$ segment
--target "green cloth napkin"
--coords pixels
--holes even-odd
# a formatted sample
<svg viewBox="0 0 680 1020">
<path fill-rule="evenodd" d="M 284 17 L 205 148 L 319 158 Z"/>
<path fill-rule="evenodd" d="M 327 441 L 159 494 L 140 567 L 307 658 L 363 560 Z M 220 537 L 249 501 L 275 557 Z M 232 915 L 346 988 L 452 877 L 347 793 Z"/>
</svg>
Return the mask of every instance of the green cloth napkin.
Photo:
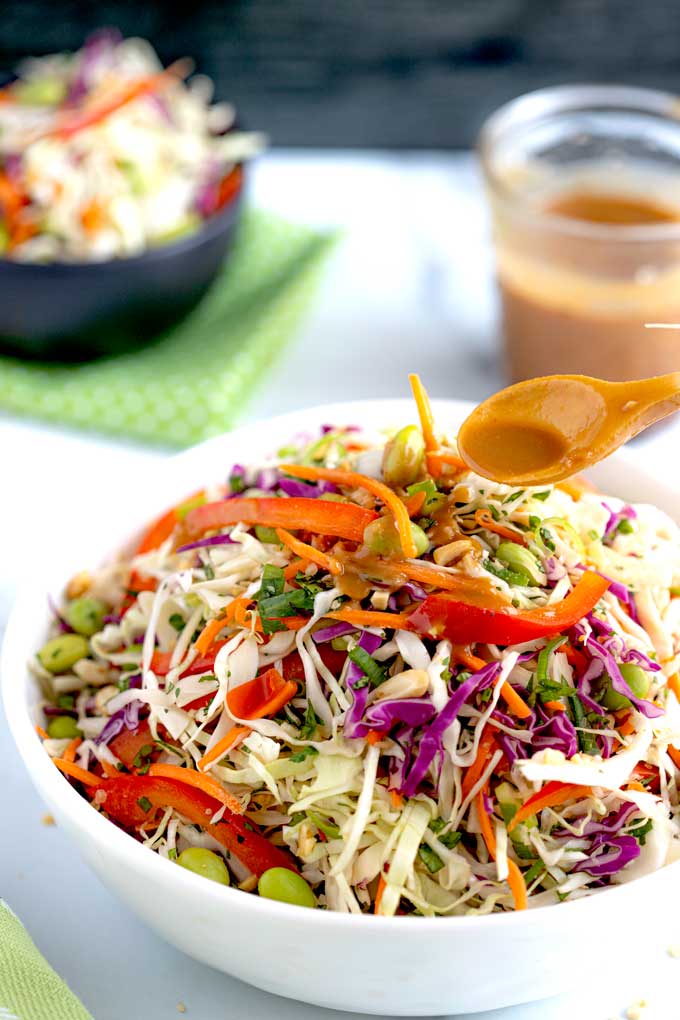
<svg viewBox="0 0 680 1020">
<path fill-rule="evenodd" d="M 41 955 L 21 923 L 4 902 L 0 899 L 0 1019 L 5 1020 L 92 1020 L 91 1016 Z"/>
<path fill-rule="evenodd" d="M 28 416 L 170 446 L 187 446 L 231 428 L 257 383 L 272 369 L 272 364 L 296 328 L 310 300 L 323 262 L 335 239 L 335 234 L 323 234 L 260 211 L 246 212 L 234 252 L 205 298 L 189 315 L 147 348 L 111 358 L 73 366 L 38 364 L 0 356 L 0 408 Z"/>
</svg>

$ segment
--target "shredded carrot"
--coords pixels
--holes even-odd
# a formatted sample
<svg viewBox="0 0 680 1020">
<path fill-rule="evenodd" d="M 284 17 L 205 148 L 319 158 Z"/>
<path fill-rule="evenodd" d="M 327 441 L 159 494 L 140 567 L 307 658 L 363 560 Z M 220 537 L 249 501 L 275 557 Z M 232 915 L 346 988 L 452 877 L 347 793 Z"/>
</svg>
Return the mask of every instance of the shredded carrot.
<svg viewBox="0 0 680 1020">
<path fill-rule="evenodd" d="M 575 667 L 580 672 L 585 671 L 588 665 L 588 660 L 584 654 L 569 642 L 562 646 L 562 651 L 564 651 L 567 657 L 569 664 Z"/>
<path fill-rule="evenodd" d="M 294 559 L 284 570 L 284 579 L 289 582 L 292 582 L 298 572 L 304 572 L 309 564 L 309 562 L 304 559 Z"/>
<path fill-rule="evenodd" d="M 671 745 L 669 745 L 667 750 L 669 755 L 676 766 L 676 767 L 680 768 L 680 751 Z"/>
<path fill-rule="evenodd" d="M 206 625 L 195 642 L 195 647 L 199 655 L 204 655 L 217 636 L 227 623 L 226 617 L 223 616 L 210 620 Z"/>
<path fill-rule="evenodd" d="M 285 464 L 280 466 L 280 470 L 293 476 L 312 481 L 324 479 L 345 487 L 362 488 L 381 500 L 393 516 L 403 552 L 406 557 L 413 558 L 417 557 L 417 550 L 412 533 L 409 515 L 405 505 L 395 492 L 382 482 L 356 472 L 327 468 Z"/>
<path fill-rule="evenodd" d="M 236 814 L 242 814 L 244 809 L 236 798 L 231 794 L 224 790 L 218 781 L 193 769 L 167 764 L 151 764 L 148 775 L 173 779 L 198 789 L 223 804 L 232 812 Z"/>
<path fill-rule="evenodd" d="M 389 791 L 390 795 L 391 806 L 396 810 L 400 810 L 404 804 L 404 799 L 403 795 L 396 790 L 393 789 Z"/>
<path fill-rule="evenodd" d="M 491 856 L 495 861 L 497 845 L 495 835 L 491 821 L 486 809 L 484 798 L 485 793 L 488 788 L 488 784 L 480 789 L 476 796 L 477 813 L 481 831 L 483 838 Z"/>
<path fill-rule="evenodd" d="M 426 455 L 428 467 L 431 475 L 435 478 L 439 478 L 442 474 L 443 466 L 447 465 L 458 470 L 467 470 L 467 466 L 463 460 L 456 454 L 437 451 L 428 452 Z"/>
<path fill-rule="evenodd" d="M 236 725 L 229 730 L 226 735 L 219 740 L 198 762 L 198 766 L 202 771 L 206 770 L 209 765 L 223 757 L 227 752 L 251 732 L 250 728 L 245 726 Z"/>
<path fill-rule="evenodd" d="M 480 590 L 480 580 L 464 574 L 455 574 L 428 561 L 420 560 L 396 560 L 390 562 L 389 566 L 399 573 L 406 575 L 409 579 L 447 591 L 459 592 Z"/>
<path fill-rule="evenodd" d="M 107 778 L 116 778 L 119 774 L 119 770 L 111 763 L 103 759 L 100 763 L 101 767 Z"/>
<path fill-rule="evenodd" d="M 465 772 L 462 782 L 461 791 L 464 800 L 479 780 L 485 768 L 488 764 L 491 756 L 496 746 L 495 735 L 489 726 L 487 727 L 482 734 L 478 747 L 477 755 L 472 763 Z"/>
<path fill-rule="evenodd" d="M 105 780 L 71 762 L 61 758 L 53 759 L 54 765 L 63 773 L 71 777 L 88 786 L 99 786 L 103 784 Z"/>
<path fill-rule="evenodd" d="M 677 673 L 673 673 L 670 677 L 667 678 L 667 686 L 672 692 L 680 703 L 680 679 Z"/>
<path fill-rule="evenodd" d="M 408 629 L 410 613 L 396 613 L 365 610 L 342 609 L 326 613 L 325 617 L 349 623 L 361 627 L 376 627 L 398 629 Z"/>
<path fill-rule="evenodd" d="M 635 726 L 633 721 L 632 714 L 630 711 L 620 723 L 617 722 L 617 727 L 618 733 L 622 736 L 626 736 L 635 731 Z"/>
<path fill-rule="evenodd" d="M 43 740 L 49 739 L 49 735 L 43 727 L 39 725 L 36 725 L 35 730 L 39 737 Z"/>
<path fill-rule="evenodd" d="M 374 905 L 374 914 L 379 914 L 382 899 L 386 886 L 386 881 L 382 874 L 380 874 Z"/>
<path fill-rule="evenodd" d="M 92 234 L 98 231 L 104 226 L 106 221 L 103 208 L 97 200 L 93 199 L 81 212 L 81 222 L 84 229 L 88 234 Z"/>
<path fill-rule="evenodd" d="M 338 574 L 342 573 L 342 567 L 335 557 L 329 556 L 310 545 L 296 538 L 283 528 L 277 528 L 276 531 L 277 536 L 281 542 L 299 556 L 304 558 L 311 562 L 315 563 L 323 569 L 332 574 Z"/>
<path fill-rule="evenodd" d="M 438 450 L 439 444 L 435 435 L 435 422 L 427 392 L 418 374 L 413 373 L 409 375 L 409 381 L 417 408 L 426 449 L 426 451 L 431 452 Z"/>
<path fill-rule="evenodd" d="M 550 701 L 543 702 L 544 707 L 554 712 L 565 712 L 566 708 L 560 701 Z"/>
<path fill-rule="evenodd" d="M 366 740 L 370 745 L 374 745 L 378 743 L 385 737 L 385 733 L 381 731 L 370 729 L 366 735 Z"/>
<path fill-rule="evenodd" d="M 481 527 L 515 543 L 526 547 L 527 543 L 525 538 L 518 532 L 499 523 L 494 520 L 489 510 L 485 508 L 480 508 L 475 513 L 475 520 Z"/>
<path fill-rule="evenodd" d="M 527 908 L 527 893 L 526 884 L 521 871 L 514 861 L 508 858 L 508 884 L 513 897 L 515 910 L 523 910 Z M 495 860 L 496 856 L 496 841 L 491 822 L 486 812 L 484 801 L 484 792 L 483 788 L 477 795 L 477 811 L 479 818 L 480 828 L 491 857 Z"/>
<path fill-rule="evenodd" d="M 520 719 L 531 717 L 531 710 L 521 697 L 508 682 L 504 681 L 501 687 L 501 696 L 510 710 Z M 485 667 L 488 663 L 459 646 L 454 646 L 452 652 L 452 659 L 474 671 L 478 671 Z"/>
<path fill-rule="evenodd" d="M 572 784 L 566 784 L 558 782 L 550 782 L 544 786 L 542 790 L 530 797 L 516 812 L 508 826 L 508 832 L 512 831 L 515 827 L 526 819 L 536 814 L 545 808 L 559 806 L 572 799 L 590 796 L 592 792 L 591 788 Z"/>
<path fill-rule="evenodd" d="M 75 761 L 76 751 L 82 742 L 82 738 L 78 737 L 74 737 L 71 741 L 63 753 L 62 760 L 73 763 Z"/>
<path fill-rule="evenodd" d="M 426 491 L 421 490 L 406 498 L 403 501 L 411 518 L 420 515 L 427 497 Z"/>
</svg>

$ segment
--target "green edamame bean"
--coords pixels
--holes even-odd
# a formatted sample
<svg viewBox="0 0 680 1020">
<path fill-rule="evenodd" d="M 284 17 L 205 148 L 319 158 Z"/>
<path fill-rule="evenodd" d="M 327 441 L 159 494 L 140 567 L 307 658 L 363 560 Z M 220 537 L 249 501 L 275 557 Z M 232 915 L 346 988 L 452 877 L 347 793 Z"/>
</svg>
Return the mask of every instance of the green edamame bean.
<svg viewBox="0 0 680 1020">
<path fill-rule="evenodd" d="M 623 678 L 628 684 L 634 696 L 638 698 L 645 698 L 648 694 L 650 682 L 648 675 L 640 666 L 632 663 L 622 663 L 619 667 Z M 630 707 L 631 703 L 629 699 L 615 691 L 610 684 L 607 689 L 603 698 L 603 705 L 614 712 L 624 708 Z"/>
<path fill-rule="evenodd" d="M 82 597 L 74 600 L 67 606 L 65 617 L 70 626 L 79 634 L 89 637 L 101 630 L 108 607 L 99 599 L 88 597 Z"/>
<path fill-rule="evenodd" d="M 399 556 L 403 555 L 399 535 L 392 517 L 381 517 L 367 526 L 364 531 L 364 541 L 372 552 L 385 556 Z M 429 549 L 429 541 L 424 531 L 417 525 L 411 522 L 411 532 L 415 543 L 418 557 Z"/>
<path fill-rule="evenodd" d="M 316 899 L 312 890 L 307 882 L 297 873 L 282 867 L 274 867 L 264 872 L 259 879 L 258 886 L 259 896 L 303 907 L 316 908 Z"/>
<path fill-rule="evenodd" d="M 57 739 L 72 739 L 82 735 L 74 719 L 69 716 L 58 716 L 50 719 L 47 725 L 47 731 L 50 738 Z"/>
<path fill-rule="evenodd" d="M 226 865 L 221 857 L 208 849 L 197 847 L 190 847 L 181 852 L 177 859 L 179 865 L 207 879 L 226 885 L 230 885 L 230 876 Z"/>
<path fill-rule="evenodd" d="M 405 487 L 416 481 L 423 465 L 425 453 L 425 444 L 422 433 L 416 426 L 411 425 L 403 428 L 386 444 L 383 455 L 382 469 L 384 481 L 389 485 Z"/>
<path fill-rule="evenodd" d="M 78 661 L 89 654 L 89 643 L 85 637 L 78 634 L 62 634 L 48 641 L 38 653 L 38 658 L 44 668 L 55 674 L 66 672 Z"/>
</svg>

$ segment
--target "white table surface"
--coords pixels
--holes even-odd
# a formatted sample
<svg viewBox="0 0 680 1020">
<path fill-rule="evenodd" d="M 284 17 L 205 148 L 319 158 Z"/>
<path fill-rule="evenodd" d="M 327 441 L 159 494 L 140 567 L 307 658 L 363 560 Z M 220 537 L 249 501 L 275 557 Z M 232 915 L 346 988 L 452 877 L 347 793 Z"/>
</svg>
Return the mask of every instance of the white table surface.
<svg viewBox="0 0 680 1020">
<path fill-rule="evenodd" d="M 453 154 L 327 154 L 280 152 L 263 159 L 254 172 L 252 202 L 316 226 L 342 226 L 346 234 L 330 265 L 314 308 L 273 377 L 265 381 L 242 416 L 245 421 L 323 402 L 359 397 L 406 395 L 406 372 L 417 368 L 433 395 L 480 399 L 501 383 L 494 353 L 496 343 L 491 253 L 481 191 L 470 156 Z M 312 1020 L 348 1016 L 275 998 L 192 961 L 161 941 L 110 895 L 82 863 L 58 828 L 42 825 L 44 809 L 25 772 L 0 717 L 0 760 L 5 763 L 0 786 L 0 894 L 13 906 L 50 962 L 78 993 L 97 1020 L 166 1020 L 176 1015 L 179 1002 L 195 1020 Z M 3 479 L 0 518 L 0 633 L 7 618 L 17 580 L 49 554 L 45 536 L 59 533 L 59 522 L 81 512 L 78 486 L 87 486 L 88 496 L 105 498 L 106 480 L 121 473 L 130 477 L 168 452 L 0 416 L 0 465 Z M 612 1020 L 641 998 L 647 1001 L 641 1020 L 677 1020 L 680 961 L 667 954 L 668 946 L 680 943 L 680 919 L 673 925 L 652 917 L 631 919 L 631 953 L 618 970 L 593 986 L 540 1003 L 486 1013 L 488 1020 Z M 680 482 L 677 458 L 677 427 L 639 441 L 633 454 Z"/>
</svg>

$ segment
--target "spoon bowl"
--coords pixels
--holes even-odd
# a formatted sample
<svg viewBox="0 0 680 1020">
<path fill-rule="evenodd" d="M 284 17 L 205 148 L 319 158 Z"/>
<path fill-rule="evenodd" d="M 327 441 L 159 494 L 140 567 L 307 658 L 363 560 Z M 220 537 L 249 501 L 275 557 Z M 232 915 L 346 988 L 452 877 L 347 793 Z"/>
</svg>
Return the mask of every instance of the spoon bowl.
<svg viewBox="0 0 680 1020">
<path fill-rule="evenodd" d="M 612 382 L 581 375 L 549 376 L 526 380 L 502 390 L 479 405 L 464 422 L 458 434 L 459 453 L 468 466 L 481 475 L 499 482 L 530 485 L 556 482 L 585 469 L 607 456 L 650 425 L 676 411 L 680 406 L 680 372 L 652 378 L 627 382 Z"/>
</svg>

